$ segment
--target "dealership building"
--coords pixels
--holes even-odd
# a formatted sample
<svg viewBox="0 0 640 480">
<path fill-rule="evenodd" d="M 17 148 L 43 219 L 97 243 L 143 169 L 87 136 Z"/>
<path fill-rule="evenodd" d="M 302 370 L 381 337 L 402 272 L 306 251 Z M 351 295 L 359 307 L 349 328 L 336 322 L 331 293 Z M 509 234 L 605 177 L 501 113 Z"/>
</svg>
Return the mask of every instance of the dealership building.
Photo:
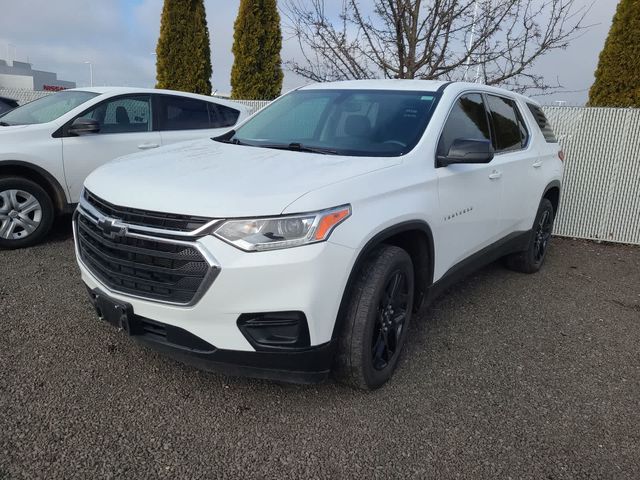
<svg viewBox="0 0 640 480">
<path fill-rule="evenodd" d="M 30 63 L 14 61 L 9 64 L 7 61 L 0 59 L 0 88 L 11 89 L 17 89 L 41 91 L 54 91 L 76 87 L 75 82 L 59 80 L 56 73 L 38 70 L 34 70 Z"/>
</svg>

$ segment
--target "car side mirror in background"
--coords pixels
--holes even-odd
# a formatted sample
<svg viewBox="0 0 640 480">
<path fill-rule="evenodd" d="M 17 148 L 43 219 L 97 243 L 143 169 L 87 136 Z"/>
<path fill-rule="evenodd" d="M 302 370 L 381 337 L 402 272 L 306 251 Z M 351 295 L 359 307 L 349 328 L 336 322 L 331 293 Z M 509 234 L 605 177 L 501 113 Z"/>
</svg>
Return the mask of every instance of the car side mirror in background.
<svg viewBox="0 0 640 480">
<path fill-rule="evenodd" d="M 87 118 L 77 118 L 71 125 L 68 130 L 68 134 L 78 136 L 88 134 L 94 134 L 100 132 L 100 123 L 95 120 Z"/>
<path fill-rule="evenodd" d="M 453 164 L 467 164 L 488 163 L 494 158 L 494 150 L 490 140 L 471 139 L 464 139 L 460 138 L 454 140 L 446 156 L 438 155 L 437 160 L 438 166 L 443 167 Z"/>
</svg>

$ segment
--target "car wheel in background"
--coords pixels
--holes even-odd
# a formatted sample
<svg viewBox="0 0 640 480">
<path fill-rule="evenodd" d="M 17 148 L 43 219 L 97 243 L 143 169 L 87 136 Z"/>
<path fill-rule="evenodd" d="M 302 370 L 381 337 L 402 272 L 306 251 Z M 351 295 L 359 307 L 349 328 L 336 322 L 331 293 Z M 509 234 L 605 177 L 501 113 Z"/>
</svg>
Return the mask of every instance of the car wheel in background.
<svg viewBox="0 0 640 480">
<path fill-rule="evenodd" d="M 339 339 L 335 373 L 338 380 L 360 389 L 374 389 L 383 385 L 392 375 L 395 369 L 405 341 L 413 307 L 414 285 L 413 267 L 411 259 L 407 252 L 398 247 L 383 245 L 371 254 L 359 273 L 352 290 L 342 333 Z"/>
<path fill-rule="evenodd" d="M 25 178 L 13 177 L 2 177 L 0 181 L 0 249 L 12 249 L 21 248 L 33 245 L 41 241 L 49 231 L 52 225 L 55 213 L 51 199 L 44 189 L 34 182 Z"/>
</svg>

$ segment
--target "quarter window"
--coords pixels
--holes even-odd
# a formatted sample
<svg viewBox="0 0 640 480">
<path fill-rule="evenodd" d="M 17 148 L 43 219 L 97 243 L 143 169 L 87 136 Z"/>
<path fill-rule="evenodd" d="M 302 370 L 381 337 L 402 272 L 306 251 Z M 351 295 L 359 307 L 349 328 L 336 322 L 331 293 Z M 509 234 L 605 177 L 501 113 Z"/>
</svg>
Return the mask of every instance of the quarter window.
<svg viewBox="0 0 640 480">
<path fill-rule="evenodd" d="M 552 128 L 546 116 L 543 111 L 539 106 L 532 104 L 528 103 L 527 105 L 529 109 L 533 115 L 547 143 L 559 143 Z"/>
<path fill-rule="evenodd" d="M 209 109 L 211 125 L 211 128 L 218 128 L 229 127 L 235 125 L 240 114 L 238 110 L 218 104 L 213 103 L 209 103 Z"/>
<path fill-rule="evenodd" d="M 134 96 L 120 97 L 103 102 L 90 111 L 84 113 L 81 117 L 96 120 L 100 123 L 100 134 L 126 133 L 135 132 L 146 132 L 151 130 L 151 113 L 150 98 L 147 94 Z"/>
<path fill-rule="evenodd" d="M 454 140 L 458 139 L 491 140 L 488 121 L 482 95 L 478 94 L 467 94 L 458 99 L 448 117 L 438 144 L 438 156 L 446 156 Z"/>
<path fill-rule="evenodd" d="M 499 152 L 518 150 L 522 149 L 527 141 L 527 137 L 526 128 L 518 112 L 514 101 L 506 98 L 493 95 L 486 95 L 495 134 L 493 142 L 495 150 Z"/>
</svg>

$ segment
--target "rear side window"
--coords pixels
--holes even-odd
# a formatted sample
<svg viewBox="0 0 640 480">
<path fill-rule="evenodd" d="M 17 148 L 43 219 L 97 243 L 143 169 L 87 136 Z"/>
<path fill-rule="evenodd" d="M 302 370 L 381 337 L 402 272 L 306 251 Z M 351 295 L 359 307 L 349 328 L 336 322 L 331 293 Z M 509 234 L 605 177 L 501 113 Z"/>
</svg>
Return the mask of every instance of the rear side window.
<svg viewBox="0 0 640 480">
<path fill-rule="evenodd" d="M 211 128 L 208 106 L 208 102 L 203 101 L 186 97 L 170 96 L 161 96 L 159 100 L 159 124 L 160 130 L 187 130 Z"/>
<path fill-rule="evenodd" d="M 220 128 L 233 126 L 237 121 L 241 111 L 218 104 L 213 103 L 209 103 L 209 109 L 211 125 L 211 128 Z"/>
<path fill-rule="evenodd" d="M 448 117 L 438 144 L 438 156 L 446 156 L 454 140 L 459 139 L 489 140 L 491 139 L 488 121 L 482 95 L 478 94 L 467 94 L 458 99 Z"/>
<path fill-rule="evenodd" d="M 497 152 L 513 151 L 522 149 L 526 145 L 528 135 L 520 114 L 514 101 L 510 99 L 493 95 L 486 95 L 495 134 L 493 139 L 494 147 Z"/>
<path fill-rule="evenodd" d="M 557 138 L 546 116 L 541 108 L 536 105 L 528 103 L 527 105 L 540 129 L 547 143 L 558 143 Z"/>
</svg>

